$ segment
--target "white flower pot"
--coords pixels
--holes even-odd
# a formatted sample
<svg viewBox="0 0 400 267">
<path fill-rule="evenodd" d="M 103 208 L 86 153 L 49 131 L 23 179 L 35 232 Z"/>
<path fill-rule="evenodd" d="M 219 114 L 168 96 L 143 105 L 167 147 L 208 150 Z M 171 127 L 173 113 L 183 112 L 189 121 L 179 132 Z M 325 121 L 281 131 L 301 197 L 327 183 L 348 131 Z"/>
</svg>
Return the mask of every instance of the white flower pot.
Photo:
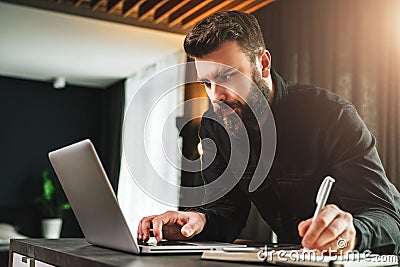
<svg viewBox="0 0 400 267">
<path fill-rule="evenodd" d="M 62 225 L 62 219 L 60 218 L 52 218 L 50 219 L 43 219 L 42 222 L 42 229 L 43 237 L 46 238 L 56 239 L 60 237 Z"/>
</svg>

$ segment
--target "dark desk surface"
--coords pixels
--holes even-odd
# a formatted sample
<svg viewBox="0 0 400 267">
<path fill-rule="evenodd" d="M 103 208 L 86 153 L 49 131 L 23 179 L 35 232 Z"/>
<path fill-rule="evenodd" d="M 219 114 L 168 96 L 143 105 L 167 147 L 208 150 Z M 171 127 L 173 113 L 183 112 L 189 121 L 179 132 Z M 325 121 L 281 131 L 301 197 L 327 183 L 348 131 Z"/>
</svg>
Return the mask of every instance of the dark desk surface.
<svg viewBox="0 0 400 267">
<path fill-rule="evenodd" d="M 142 255 L 140 256 L 99 247 L 91 245 L 83 239 L 68 238 L 66 239 L 37 239 L 11 240 L 10 251 L 18 253 L 52 265 L 60 266 L 111 267 L 109 266 L 127 267 L 133 266 L 138 267 L 161 266 L 169 266 L 173 267 L 180 266 L 202 266 L 207 267 L 220 266 L 218 267 L 239 265 L 239 263 L 212 261 L 201 260 L 200 254 L 182 255 Z M 245 264 L 243 262 L 240 266 L 256 266 L 259 264 Z"/>
</svg>

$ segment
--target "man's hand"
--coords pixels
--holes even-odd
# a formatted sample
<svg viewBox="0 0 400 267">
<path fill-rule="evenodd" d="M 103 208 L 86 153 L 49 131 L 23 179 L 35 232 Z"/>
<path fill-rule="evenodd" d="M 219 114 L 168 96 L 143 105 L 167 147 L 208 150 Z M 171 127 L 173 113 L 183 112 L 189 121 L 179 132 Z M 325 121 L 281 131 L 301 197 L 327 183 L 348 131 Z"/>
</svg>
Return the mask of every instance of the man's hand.
<svg viewBox="0 0 400 267">
<path fill-rule="evenodd" d="M 330 204 L 325 207 L 313 222 L 311 218 L 299 223 L 298 228 L 299 235 L 303 237 L 302 242 L 303 247 L 311 249 L 316 249 L 320 251 L 337 250 L 338 254 L 341 251 L 346 252 L 354 249 L 356 242 L 356 231 L 353 222 L 353 217 L 350 213 L 342 211 L 335 205 Z"/>
<path fill-rule="evenodd" d="M 159 242 L 164 238 L 170 240 L 184 240 L 191 239 L 202 231 L 206 223 L 206 218 L 204 214 L 198 212 L 192 211 L 168 211 L 160 215 L 156 215 L 145 217 L 140 221 L 137 232 L 137 236 L 138 240 L 142 241 L 146 241 L 149 239 L 151 226 L 153 227 L 152 229 L 155 239 Z"/>
</svg>

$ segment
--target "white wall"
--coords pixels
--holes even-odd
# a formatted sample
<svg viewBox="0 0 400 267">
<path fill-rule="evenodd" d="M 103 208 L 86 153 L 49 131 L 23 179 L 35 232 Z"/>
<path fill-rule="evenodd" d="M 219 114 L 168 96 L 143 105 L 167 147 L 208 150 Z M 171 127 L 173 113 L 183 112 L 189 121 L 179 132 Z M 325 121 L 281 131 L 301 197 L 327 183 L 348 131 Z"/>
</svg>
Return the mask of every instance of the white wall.
<svg viewBox="0 0 400 267">
<path fill-rule="evenodd" d="M 168 33 L 127 25 L 60 13 L 0 2 L 0 75 L 38 80 L 49 80 L 58 76 L 65 76 L 68 83 L 84 86 L 97 87 L 105 87 L 117 81 L 130 76 L 137 71 L 164 57 L 182 49 L 184 35 Z"/>
</svg>

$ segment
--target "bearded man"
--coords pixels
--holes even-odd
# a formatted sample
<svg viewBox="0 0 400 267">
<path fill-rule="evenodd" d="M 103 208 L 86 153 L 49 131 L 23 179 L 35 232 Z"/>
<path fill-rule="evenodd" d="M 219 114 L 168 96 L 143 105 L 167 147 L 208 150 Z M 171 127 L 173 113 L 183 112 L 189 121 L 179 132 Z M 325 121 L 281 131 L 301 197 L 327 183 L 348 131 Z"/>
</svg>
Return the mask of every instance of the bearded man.
<svg viewBox="0 0 400 267">
<path fill-rule="evenodd" d="M 232 241 L 239 235 L 247 219 L 252 201 L 261 215 L 278 236 L 280 243 L 300 243 L 309 249 L 346 251 L 357 249 L 362 251 L 367 249 L 380 253 L 400 253 L 400 194 L 387 178 L 375 147 L 375 139 L 369 131 L 352 104 L 329 91 L 309 85 L 300 85 L 287 82 L 271 68 L 271 56 L 266 48 L 260 27 L 254 16 L 236 11 L 217 13 L 203 20 L 187 34 L 184 43 L 185 53 L 194 58 L 198 77 L 203 84 L 212 104 L 203 116 L 199 132 L 199 138 L 213 140 L 217 150 L 211 157 L 211 147 L 204 142 L 202 161 L 207 166 L 202 173 L 205 183 L 210 183 L 223 175 L 239 181 L 227 194 L 208 204 L 183 211 L 168 211 L 160 215 L 154 215 L 143 218 L 138 226 L 138 240 L 149 240 L 151 228 L 158 242 L 162 239 Z M 313 221 L 312 217 L 315 209 L 315 198 L 321 181 L 328 175 L 334 177 L 336 181 L 326 206 Z M 263 139 L 273 137 L 262 135 L 263 130 L 271 126 L 271 120 L 276 128 L 276 150 L 273 158 L 264 157 L 262 145 Z M 249 141 L 249 153 L 244 172 L 238 172 L 230 160 L 240 159 L 242 155 L 236 155 L 231 148 L 232 142 L 239 148 L 245 139 Z M 251 183 L 260 173 L 264 175 L 261 184 L 250 190 Z M 339 245 L 338 240 L 344 241 L 345 246 Z M 246 83 L 245 75 L 252 83 Z M 258 165 L 262 171 L 257 173 Z"/>
</svg>

